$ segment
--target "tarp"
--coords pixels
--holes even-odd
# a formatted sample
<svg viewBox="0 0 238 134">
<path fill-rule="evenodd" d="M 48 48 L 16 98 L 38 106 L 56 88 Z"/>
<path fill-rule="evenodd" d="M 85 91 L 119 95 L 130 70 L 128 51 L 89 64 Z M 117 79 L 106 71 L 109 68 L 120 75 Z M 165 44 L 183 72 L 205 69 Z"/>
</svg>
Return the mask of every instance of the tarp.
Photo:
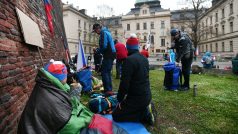
<svg viewBox="0 0 238 134">
<path fill-rule="evenodd" d="M 128 132 L 128 134 L 150 134 L 144 126 L 143 124 L 138 122 L 139 123 L 133 122 L 115 122 L 118 126 L 122 128 Z M 112 120 L 112 115 L 110 114 L 106 115 L 103 116 L 109 119 Z"/>
</svg>

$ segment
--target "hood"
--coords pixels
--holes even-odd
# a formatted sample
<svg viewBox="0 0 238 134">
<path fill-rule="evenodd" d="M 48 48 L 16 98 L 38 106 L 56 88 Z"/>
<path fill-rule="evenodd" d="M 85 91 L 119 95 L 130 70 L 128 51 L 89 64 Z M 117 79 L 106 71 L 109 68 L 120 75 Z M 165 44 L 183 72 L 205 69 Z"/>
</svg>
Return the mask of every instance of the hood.
<svg viewBox="0 0 238 134">
<path fill-rule="evenodd" d="M 204 56 L 206 56 L 210 57 L 211 55 L 211 53 L 210 52 L 206 52 Z"/>
</svg>

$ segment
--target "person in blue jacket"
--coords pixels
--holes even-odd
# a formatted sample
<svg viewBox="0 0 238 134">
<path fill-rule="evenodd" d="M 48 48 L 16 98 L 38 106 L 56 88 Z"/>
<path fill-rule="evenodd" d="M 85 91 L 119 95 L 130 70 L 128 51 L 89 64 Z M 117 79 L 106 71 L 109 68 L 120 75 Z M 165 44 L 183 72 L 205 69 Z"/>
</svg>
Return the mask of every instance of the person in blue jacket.
<svg viewBox="0 0 238 134">
<path fill-rule="evenodd" d="M 98 33 L 96 34 L 100 35 L 99 42 L 99 47 L 100 51 L 103 56 L 102 65 L 102 70 L 101 75 L 102 73 L 102 78 L 104 90 L 105 93 L 109 92 L 107 91 L 112 91 L 112 84 L 111 73 L 113 62 L 113 61 L 116 57 L 116 50 L 115 48 L 113 39 L 109 30 L 105 27 L 103 27 L 99 24 L 94 24 L 93 27 L 93 32 Z"/>
<path fill-rule="evenodd" d="M 212 57 L 210 52 L 206 52 L 203 57 L 202 56 L 201 63 L 202 63 L 204 68 L 212 68 L 214 64 L 214 59 Z"/>
</svg>

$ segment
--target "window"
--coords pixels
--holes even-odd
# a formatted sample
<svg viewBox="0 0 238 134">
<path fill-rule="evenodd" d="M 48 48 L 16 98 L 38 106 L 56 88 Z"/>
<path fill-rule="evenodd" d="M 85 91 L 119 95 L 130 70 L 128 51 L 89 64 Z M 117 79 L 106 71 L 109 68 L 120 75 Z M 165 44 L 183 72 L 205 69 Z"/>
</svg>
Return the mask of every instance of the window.
<svg viewBox="0 0 238 134">
<path fill-rule="evenodd" d="M 91 47 L 89 47 L 89 51 L 90 55 L 92 52 L 91 51 Z"/>
<path fill-rule="evenodd" d="M 233 3 L 231 3 L 230 6 L 230 14 L 233 14 Z"/>
<path fill-rule="evenodd" d="M 216 32 L 216 36 L 218 36 L 218 28 L 215 28 Z"/>
<path fill-rule="evenodd" d="M 91 30 L 91 24 L 89 24 L 89 30 Z"/>
<path fill-rule="evenodd" d="M 84 51 L 86 54 L 86 46 L 84 46 Z"/>
<path fill-rule="evenodd" d="M 151 35 L 151 44 L 154 44 L 154 35 Z"/>
<path fill-rule="evenodd" d="M 230 22 L 230 32 L 233 32 L 233 22 Z"/>
<path fill-rule="evenodd" d="M 130 24 L 127 24 L 127 31 L 130 31 Z"/>
<path fill-rule="evenodd" d="M 225 34 L 225 27 L 226 26 L 222 25 L 222 34 Z"/>
<path fill-rule="evenodd" d="M 140 30 L 140 23 L 137 23 L 136 26 L 136 30 Z"/>
<path fill-rule="evenodd" d="M 81 25 L 80 27 L 81 23 L 81 20 L 78 20 L 78 28 L 81 28 Z"/>
<path fill-rule="evenodd" d="M 230 41 L 230 52 L 233 52 L 233 41 Z"/>
<path fill-rule="evenodd" d="M 210 16 L 210 25 L 212 25 L 212 16 Z"/>
<path fill-rule="evenodd" d="M 181 20 L 185 19 L 185 16 L 183 12 L 181 15 L 180 13 L 180 18 Z"/>
<path fill-rule="evenodd" d="M 213 52 L 212 45 L 211 43 L 210 46 L 210 52 Z"/>
<path fill-rule="evenodd" d="M 86 30 L 86 22 L 84 22 L 84 30 Z"/>
<path fill-rule="evenodd" d="M 151 22 L 151 29 L 154 29 L 154 22 Z"/>
<path fill-rule="evenodd" d="M 143 10 L 142 13 L 143 14 L 147 14 L 147 10 Z"/>
<path fill-rule="evenodd" d="M 86 41 L 86 35 L 88 34 L 84 33 L 84 41 Z"/>
<path fill-rule="evenodd" d="M 161 21 L 161 28 L 165 28 L 165 22 L 163 21 Z"/>
<path fill-rule="evenodd" d="M 81 35 L 80 31 L 78 34 L 78 39 L 80 39 Z"/>
<path fill-rule="evenodd" d="M 119 24 L 118 20 L 115 20 L 115 25 L 118 25 Z"/>
<path fill-rule="evenodd" d="M 218 52 L 218 44 L 216 42 L 215 47 L 216 50 L 214 51 Z"/>
<path fill-rule="evenodd" d="M 206 53 L 208 50 L 208 45 L 206 45 Z"/>
<path fill-rule="evenodd" d="M 144 41 L 147 41 L 147 37 L 145 35 L 144 37 Z"/>
<path fill-rule="evenodd" d="M 204 45 L 202 45 L 202 52 L 204 52 Z"/>
<path fill-rule="evenodd" d="M 225 52 L 225 45 L 223 41 L 222 44 L 222 52 Z"/>
<path fill-rule="evenodd" d="M 165 44 L 165 39 L 161 39 L 161 46 L 163 46 L 164 48 Z"/>
<path fill-rule="evenodd" d="M 115 30 L 115 36 L 119 35 L 118 34 L 117 30 Z"/>
<path fill-rule="evenodd" d="M 213 33 L 212 28 L 211 26 L 210 29 L 210 36 L 212 39 L 212 33 L 213 35 L 212 31 Z"/>
<path fill-rule="evenodd" d="M 156 49 L 156 53 L 160 53 L 160 49 Z"/>
<path fill-rule="evenodd" d="M 208 25 L 208 17 L 206 20 L 206 28 Z"/>
<path fill-rule="evenodd" d="M 143 23 L 143 29 L 146 30 L 147 28 L 147 24 L 145 23 Z"/>
<path fill-rule="evenodd" d="M 218 13 L 215 14 L 216 20 L 217 23 L 218 21 Z"/>
<path fill-rule="evenodd" d="M 225 18 L 225 11 L 223 7 L 222 12 L 222 18 Z"/>
</svg>

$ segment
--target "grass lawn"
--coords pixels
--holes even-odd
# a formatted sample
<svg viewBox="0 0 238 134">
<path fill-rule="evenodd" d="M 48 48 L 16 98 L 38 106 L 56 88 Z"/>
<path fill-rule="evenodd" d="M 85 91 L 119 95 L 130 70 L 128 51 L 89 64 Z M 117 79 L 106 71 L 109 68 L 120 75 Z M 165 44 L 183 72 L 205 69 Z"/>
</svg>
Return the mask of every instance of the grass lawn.
<svg viewBox="0 0 238 134">
<path fill-rule="evenodd" d="M 150 81 L 153 100 L 155 104 L 158 114 L 156 125 L 152 127 L 147 127 L 149 131 L 153 134 L 168 134 L 166 133 L 175 134 L 185 133 L 188 134 L 229 134 L 233 134 L 238 133 L 238 77 L 236 76 L 227 75 L 223 76 L 209 75 L 204 74 L 200 75 L 191 74 L 191 87 L 195 84 L 197 84 L 197 95 L 195 98 L 193 95 L 193 89 L 190 89 L 190 91 L 177 92 L 173 91 L 164 91 L 163 86 L 164 71 L 156 70 L 150 70 Z M 116 91 L 119 85 L 119 80 L 115 79 L 115 71 L 113 77 L 113 87 Z M 85 105 L 89 98 L 85 96 L 82 96 L 82 101 Z"/>
</svg>

